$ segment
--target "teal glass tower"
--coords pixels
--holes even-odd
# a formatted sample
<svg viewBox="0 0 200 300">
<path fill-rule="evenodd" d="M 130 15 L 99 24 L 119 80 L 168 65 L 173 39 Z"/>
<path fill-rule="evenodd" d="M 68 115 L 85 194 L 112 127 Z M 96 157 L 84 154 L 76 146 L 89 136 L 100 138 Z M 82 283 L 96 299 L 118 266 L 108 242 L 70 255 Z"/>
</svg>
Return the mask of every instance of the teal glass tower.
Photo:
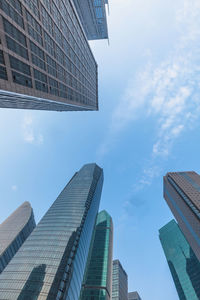
<svg viewBox="0 0 200 300">
<path fill-rule="evenodd" d="M 95 164 L 87 164 L 82 167 L 80 171 L 74 174 L 74 175 L 36 227 L 32 233 L 22 246 L 15 256 L 0 275 L 0 299 L 5 300 L 9 299 L 16 300 L 77 300 L 79 297 L 90 245 L 98 211 L 103 181 L 103 170 Z"/>
<path fill-rule="evenodd" d="M 35 222 L 32 208 L 29 202 L 25 202 L 13 212 L 0 226 L 0 273 L 1 273 L 24 242 L 31 233 L 35 227 Z"/>
<path fill-rule="evenodd" d="M 195 255 L 193 251 L 179 227 L 177 223 L 173 220 L 167 224 L 159 230 L 159 235 L 162 246 L 170 269 L 176 288 L 180 300 L 200 300 L 200 263 Z"/>
<path fill-rule="evenodd" d="M 81 295 L 80 300 L 111 300 L 112 268 L 112 263 L 113 241 L 113 225 L 111 216 L 104 210 L 98 214 L 94 233 L 93 238 L 93 242 L 91 246 L 84 278 L 82 287 L 82 291 Z"/>
</svg>

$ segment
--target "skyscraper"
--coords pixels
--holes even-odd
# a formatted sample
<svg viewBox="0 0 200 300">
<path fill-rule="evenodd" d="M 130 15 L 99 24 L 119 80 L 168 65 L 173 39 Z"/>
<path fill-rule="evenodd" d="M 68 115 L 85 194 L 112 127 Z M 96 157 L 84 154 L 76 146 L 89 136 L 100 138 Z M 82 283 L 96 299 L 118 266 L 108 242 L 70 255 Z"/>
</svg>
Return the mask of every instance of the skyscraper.
<svg viewBox="0 0 200 300">
<path fill-rule="evenodd" d="M 141 296 L 137 293 L 139 292 L 132 292 L 128 293 L 128 300 L 143 300 L 139 297 Z"/>
<path fill-rule="evenodd" d="M 89 164 L 82 167 L 80 171 L 75 174 L 63 190 L 15 256 L 4 270 L 0 276 L 0 290 L 1 300 L 10 299 L 25 300 L 33 300 L 38 299 L 53 300 L 77 300 L 79 296 L 90 245 L 94 228 L 100 200 L 103 181 L 103 170 L 95 164 Z"/>
<path fill-rule="evenodd" d="M 200 263 L 176 222 L 173 220 L 167 224 L 159 230 L 160 235 L 159 235 L 162 246 L 170 269 L 180 300 L 196 300 L 200 299 Z"/>
<path fill-rule="evenodd" d="M 200 260 L 200 177 L 197 173 L 193 172 L 176 172 L 172 173 L 167 173 L 164 179 L 164 197 L 176 219 L 182 231 L 186 238 L 199 260 Z"/>
<path fill-rule="evenodd" d="M 142 300 L 137 292 L 129 292 L 128 295 L 128 300 Z"/>
<path fill-rule="evenodd" d="M 0 107 L 48 110 L 64 111 L 71 110 L 98 110 L 98 90 L 97 67 L 95 60 L 90 48 L 83 26 L 87 20 L 84 19 L 87 15 L 82 15 L 82 24 L 72 0 L 17 0 L 13 1 L 9 0 L 1 0 L 0 3 L 0 75 Z"/>
<path fill-rule="evenodd" d="M 128 298 L 128 277 L 119 260 L 114 260 L 113 262 L 113 266 L 112 285 L 112 300 L 127 300 Z"/>
<path fill-rule="evenodd" d="M 107 39 L 108 37 L 107 19 L 105 6 L 108 4 L 108 0 L 100 0 L 96 1 L 90 0 L 73 0 L 74 3 L 80 18 L 82 24 L 86 33 L 87 38 L 90 40 L 103 39 Z"/>
<path fill-rule="evenodd" d="M 0 226 L 0 274 L 24 242 L 33 230 L 35 227 L 35 222 L 34 218 L 33 211 L 29 202 L 25 202 L 13 212 Z"/>
<path fill-rule="evenodd" d="M 89 254 L 84 278 L 82 288 L 82 292 L 80 300 L 89 300 L 96 299 L 107 300 L 111 300 L 112 294 L 112 261 L 113 239 L 113 225 L 111 216 L 103 209 L 98 215 L 95 228 L 94 235 Z"/>
</svg>

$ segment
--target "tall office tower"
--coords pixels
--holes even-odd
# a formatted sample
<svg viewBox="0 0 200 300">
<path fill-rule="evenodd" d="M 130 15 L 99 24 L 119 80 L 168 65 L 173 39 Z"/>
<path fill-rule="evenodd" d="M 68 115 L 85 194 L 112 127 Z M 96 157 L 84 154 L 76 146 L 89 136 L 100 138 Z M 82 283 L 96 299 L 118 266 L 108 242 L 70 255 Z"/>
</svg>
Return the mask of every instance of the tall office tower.
<svg viewBox="0 0 200 300">
<path fill-rule="evenodd" d="M 164 179 L 164 197 L 176 219 L 182 231 L 186 238 L 199 260 L 200 260 L 200 177 L 197 173 L 193 172 L 176 172 L 172 173 L 167 173 Z"/>
<path fill-rule="evenodd" d="M 80 300 L 89 300 L 96 299 L 107 300 L 111 300 L 112 286 L 112 263 L 113 241 L 113 225 L 111 216 L 104 210 L 98 214 L 93 239 L 90 250 L 88 258 L 87 265 L 83 282 L 81 295 Z"/>
<path fill-rule="evenodd" d="M 94 228 L 100 200 L 103 181 L 103 171 L 95 164 L 89 164 L 82 167 L 80 171 L 75 174 L 63 190 L 29 237 L 9 264 L 0 275 L 0 300 L 10 299 L 15 300 L 33 300 L 37 299 L 44 300 L 77 300 L 79 296 L 90 245 Z"/>
<path fill-rule="evenodd" d="M 87 37 L 89 40 L 104 39 L 108 39 L 108 33 L 107 22 L 106 9 L 105 7 L 107 3 L 108 5 L 108 0 L 100 0 L 96 1 L 92 0 L 73 0 L 79 16 Z"/>
<path fill-rule="evenodd" d="M 114 260 L 113 263 L 112 283 L 112 300 L 127 300 L 128 298 L 128 277 L 119 260 Z"/>
<path fill-rule="evenodd" d="M 180 300 L 196 300 L 200 299 L 200 263 L 190 246 L 182 232 L 176 222 L 173 220 L 167 224 L 159 230 L 159 235 L 162 246 L 170 269 Z"/>
<path fill-rule="evenodd" d="M 142 300 L 137 292 L 129 292 L 128 295 L 128 300 Z"/>
<path fill-rule="evenodd" d="M 0 107 L 62 111 L 75 110 L 98 110 L 98 96 L 97 65 L 91 50 L 84 30 L 77 12 L 72 0 L 0 0 Z"/>
<path fill-rule="evenodd" d="M 13 212 L 0 226 L 0 273 L 1 273 L 24 242 L 31 233 L 35 227 L 35 222 L 34 218 L 33 211 L 29 202 L 25 202 Z"/>
</svg>

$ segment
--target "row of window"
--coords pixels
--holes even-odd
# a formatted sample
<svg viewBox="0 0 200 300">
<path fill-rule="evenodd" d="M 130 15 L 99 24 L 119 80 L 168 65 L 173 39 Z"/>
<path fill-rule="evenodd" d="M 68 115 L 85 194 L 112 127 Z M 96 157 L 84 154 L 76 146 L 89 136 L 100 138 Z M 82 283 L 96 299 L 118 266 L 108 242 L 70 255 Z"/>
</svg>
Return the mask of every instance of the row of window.
<svg viewBox="0 0 200 300">
<path fill-rule="evenodd" d="M 84 66 L 78 58 L 74 51 L 68 46 L 66 45 L 68 47 L 66 47 L 65 51 L 72 59 L 72 61 L 79 67 L 75 67 L 69 60 L 69 62 L 67 56 L 66 59 L 66 66 L 68 67 L 69 71 L 73 73 L 78 78 L 83 81 L 85 80 L 84 84 L 89 86 L 87 87 L 91 89 L 92 89 L 92 85 L 91 83 L 93 80 L 93 87 L 96 87 L 96 82 L 94 81 L 95 75 L 91 77 L 89 72 L 88 76 L 92 78 L 89 78 L 89 83 L 80 72 L 86 73 L 86 70 Z M 28 25 L 29 34 L 38 41 L 42 46 L 41 27 L 37 21 L 27 12 L 27 19 L 31 24 L 31 26 Z M 5 31 L 14 38 L 15 38 L 16 35 L 16 38 L 22 45 L 26 47 L 26 38 L 24 34 L 23 34 L 11 24 L 11 23 L 4 19 L 4 23 Z M 64 53 L 61 51 L 59 47 L 55 45 L 54 41 L 49 37 L 47 33 L 45 35 L 45 40 L 46 38 L 51 41 L 51 44 L 56 52 L 56 56 L 59 62 L 63 65 L 65 65 Z M 43 64 L 34 57 L 33 56 L 33 61 L 37 63 L 40 67 L 44 69 L 44 62 Z M 55 55 L 55 53 L 53 50 L 53 54 L 51 49 L 50 53 Z M 64 39 L 65 43 L 64 44 L 68 44 L 66 40 Z M 49 44 L 48 42 L 48 47 L 45 48 L 49 48 Z M 81 69 L 81 72 L 78 70 Z M 34 29 L 31 27 L 32 25 Z M 35 30 L 36 28 L 37 32 Z M 68 49 L 70 50 L 66 51 Z"/>
<path fill-rule="evenodd" d="M 56 80 L 52 79 L 49 87 L 43 83 L 39 80 L 35 80 L 36 89 L 40 90 L 47 93 L 48 92 L 54 95 L 65 98 L 78 101 L 85 103 L 94 102 L 94 96 L 96 102 L 96 80 L 95 83 L 95 91 L 93 88 L 91 83 L 89 83 L 79 70 L 79 69 L 72 64 L 68 58 L 64 54 L 59 47 L 55 45 L 58 53 L 57 57 L 61 64 L 64 65 L 66 64 L 68 69 L 77 77 L 84 83 L 82 84 L 70 74 L 66 72 L 64 68 L 60 65 L 55 62 L 50 56 L 46 55 L 47 66 L 46 66 L 44 51 L 34 43 L 30 40 L 31 56 L 32 62 L 40 68 L 47 71 L 51 75 L 61 80 L 71 86 L 79 92 L 77 92 L 71 89 L 68 89 L 65 85 L 60 83 L 60 87 L 58 87 L 58 83 Z M 25 35 L 9 22 L 3 18 L 4 27 L 5 31 L 10 36 L 6 35 L 7 47 L 19 55 L 28 60 L 29 60 L 26 37 Z M 13 80 L 16 83 L 21 84 L 25 86 L 32 87 L 32 80 L 25 75 L 31 76 L 25 71 L 23 75 L 16 72 L 12 72 Z M 26 18 L 29 24 L 30 22 L 30 30 L 34 30 L 40 35 L 41 31 L 41 27 L 37 21 L 27 12 Z M 2 68 L 1 76 L 3 79 L 7 79 L 6 68 Z M 73 58 L 75 61 L 77 58 L 76 54 L 72 50 L 71 48 L 67 46 L 71 51 L 71 56 L 75 56 Z M 49 38 L 50 42 L 53 41 L 47 33 L 46 35 L 47 39 Z M 12 7 L 14 2 L 10 0 Z M 97 77 L 93 76 L 93 80 Z M 16 7 L 14 12 L 17 12 Z M 78 60 L 81 67 L 82 65 Z M 91 92 L 92 89 L 95 92 Z M 87 89 L 84 87 L 87 86 Z"/>
<path fill-rule="evenodd" d="M 25 47 L 27 47 L 26 39 L 25 35 L 14 26 L 8 21 L 4 18 L 3 19 L 4 29 L 7 34 L 8 34 L 16 40 Z"/>
<path fill-rule="evenodd" d="M 45 7 L 49 12 L 48 14 L 46 10 L 41 14 L 45 17 L 46 21 L 43 21 L 48 23 L 47 30 L 52 24 L 52 23 L 54 19 L 55 23 L 59 28 L 62 33 L 66 36 L 72 47 L 75 51 L 77 53 L 81 50 L 83 55 L 86 57 L 86 65 L 87 63 L 89 68 L 90 66 L 95 69 L 95 63 L 92 57 L 90 50 L 81 30 L 80 26 L 74 13 L 72 9 L 71 5 L 68 1 L 62 2 L 64 1 L 57 1 L 56 6 L 53 1 L 46 0 L 44 1 Z M 53 16 L 53 20 L 49 18 L 51 14 L 52 18 Z M 90 73 L 93 70 L 89 70 Z M 47 21 L 48 18 L 50 21 Z"/>
<path fill-rule="evenodd" d="M 24 24 L 22 16 L 18 13 L 20 11 L 21 14 L 21 4 L 16 1 L 16 3 L 13 1 L 9 0 L 11 3 L 15 8 L 18 7 L 18 9 L 17 10 L 12 7 L 6 0 L 0 0 L 0 8 L 13 20 L 20 26 L 24 29 Z"/>
<path fill-rule="evenodd" d="M 85 90 L 83 88 L 81 91 L 81 95 L 69 88 L 69 95 L 66 94 L 67 87 L 60 83 L 60 95 L 58 89 L 58 82 L 55 80 L 49 77 L 50 91 L 51 94 L 66 98 L 73 100 L 74 96 L 79 101 L 87 101 L 86 98 L 90 95 L 91 99 L 94 96 L 89 91 L 85 98 L 84 94 Z M 7 45 L 9 49 L 26 58 L 28 57 L 28 53 L 26 49 L 22 46 L 17 43 L 12 39 L 10 37 L 6 36 Z M 25 74 L 30 76 L 30 68 L 28 65 L 13 57 L 10 61 L 11 67 Z M 26 76 L 13 72 L 13 80 L 14 82 L 25 86 L 32 87 L 31 78 L 27 78 Z M 37 55 L 32 54 L 32 62 L 36 65 L 40 67 L 44 68 L 44 63 Z M 44 55 L 43 51 L 32 42 L 31 43 L 31 49 L 41 57 Z M 37 81 L 36 82 L 36 89 L 46 92 L 48 92 L 48 87 L 43 84 Z M 2 71 L 1 78 L 3 79 L 7 79 L 6 69 L 2 67 Z M 78 89 L 78 86 L 71 82 L 68 83 Z M 50 57 L 48 61 L 53 65 L 53 61 Z M 53 73 L 54 67 L 51 71 L 49 68 L 49 73 Z M 38 71 L 33 71 L 36 73 L 42 73 Z M 36 79 L 40 79 L 36 75 Z M 50 69 L 52 67 L 48 65 Z M 44 73 L 43 76 L 44 79 Z"/>
<path fill-rule="evenodd" d="M 94 80 L 96 69 L 95 63 L 92 58 L 89 64 L 87 60 L 82 55 L 86 53 L 85 52 L 88 45 L 85 45 L 86 48 L 83 48 L 83 53 L 79 53 L 79 48 L 74 48 L 74 52 L 70 46 L 65 47 L 65 44 L 69 45 L 64 36 L 55 24 L 43 6 L 41 6 L 41 10 L 43 11 L 44 9 L 44 18 L 49 19 L 52 21 L 48 21 L 49 26 L 45 26 L 49 33 L 50 32 L 52 36 L 55 35 L 55 39 L 58 43 L 72 59 L 72 61 L 76 64 L 79 69 L 80 65 L 84 69 L 86 65 L 88 67 L 84 70 L 82 70 L 82 72 L 86 72 L 88 78 L 91 83 L 92 81 L 94 86 L 95 86 L 95 82 Z M 42 45 L 43 45 L 42 35 L 42 31 L 41 27 L 37 21 L 31 15 L 31 14 L 26 11 L 26 17 L 28 24 L 28 31 L 31 36 L 38 42 Z M 66 28 L 68 28 L 66 24 L 62 18 L 59 20 L 63 20 L 62 32 L 66 34 Z M 14 16 L 7 11 L 7 14 L 15 21 L 19 24 L 19 23 Z M 68 37 L 69 42 L 74 39 L 70 31 L 68 33 Z M 12 10 L 21 18 L 23 23 L 23 20 L 16 10 L 15 10 L 6 2 L 1 2 L 3 3 L 7 3 Z M 73 45 L 78 45 L 77 43 L 80 43 L 80 37 L 79 37 L 77 42 L 76 44 L 75 39 Z M 54 3 L 51 4 L 57 9 Z M 55 28 L 54 32 L 53 30 L 53 25 Z M 59 57 L 58 53 L 55 55 Z M 80 56 L 81 60 L 77 57 Z M 22 23 L 22 27 L 24 28 L 24 26 Z M 76 33 L 76 30 L 74 30 L 74 33 Z M 93 66 L 90 65 L 93 63 Z M 89 75 L 92 73 L 92 76 Z M 15 5 L 11 3 L 13 6 Z M 86 69 L 89 68 L 88 70 Z"/>
<path fill-rule="evenodd" d="M 28 50 L 24 47 L 27 47 L 26 36 L 23 34 L 9 22 L 3 18 L 5 31 L 11 36 L 17 39 L 18 42 L 6 35 L 7 46 L 10 50 L 14 51 L 21 56 L 28 60 Z M 30 40 L 30 47 L 32 52 L 31 54 L 32 62 L 40 68 L 46 71 L 45 58 L 44 51 L 34 43 Z M 46 57 L 48 65 L 47 68 L 48 73 L 56 77 L 58 76 L 66 81 L 67 81 L 64 75 L 65 71 L 61 66 L 57 65 L 55 61 L 48 55 Z M 70 63 L 66 56 L 68 67 L 71 72 L 75 73 L 75 77 L 79 72 L 80 78 L 87 87 L 91 90 L 92 87 L 90 85 L 84 77 L 78 70 L 74 65 L 74 70 L 72 70 L 73 64 Z M 84 95 L 84 88 L 72 75 L 68 74 L 69 79 L 68 80 L 68 84 L 79 90 Z M 57 67 L 60 72 L 57 73 Z M 87 91 L 85 96 L 88 96 Z M 62 63 L 64 63 L 63 58 L 62 59 Z"/>
</svg>

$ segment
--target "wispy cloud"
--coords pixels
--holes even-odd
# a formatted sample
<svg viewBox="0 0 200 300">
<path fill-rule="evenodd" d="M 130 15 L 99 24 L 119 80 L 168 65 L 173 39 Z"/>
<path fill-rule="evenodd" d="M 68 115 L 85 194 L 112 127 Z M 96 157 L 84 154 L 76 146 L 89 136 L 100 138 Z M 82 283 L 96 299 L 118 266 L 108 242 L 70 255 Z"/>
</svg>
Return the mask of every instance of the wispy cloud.
<svg viewBox="0 0 200 300">
<path fill-rule="evenodd" d="M 157 164 L 157 160 L 166 158 L 171 152 L 174 142 L 184 131 L 192 129 L 199 117 L 200 109 L 200 50 L 199 46 L 200 34 L 200 4 L 199 0 L 184 0 L 182 10 L 177 13 L 176 21 L 180 31 L 180 35 L 176 45 L 170 55 L 156 67 L 149 63 L 145 70 L 136 75 L 134 79 L 128 85 L 128 87 L 112 115 L 112 120 L 109 133 L 100 150 L 101 154 L 105 154 L 110 148 L 117 138 L 118 134 L 137 119 L 141 117 L 146 118 L 153 117 L 156 121 L 155 134 L 149 161 L 143 171 L 142 179 L 140 181 L 141 187 L 152 182 L 153 178 L 159 175 L 161 170 Z"/>
<path fill-rule="evenodd" d="M 15 191 L 17 190 L 17 185 L 12 185 L 11 188 L 14 192 Z"/>
<path fill-rule="evenodd" d="M 23 120 L 22 126 L 23 134 L 24 141 L 28 143 L 33 144 L 39 145 L 43 144 L 44 139 L 42 134 L 36 131 L 36 129 L 34 129 L 33 121 L 33 117 L 30 115 L 26 115 Z"/>
</svg>

